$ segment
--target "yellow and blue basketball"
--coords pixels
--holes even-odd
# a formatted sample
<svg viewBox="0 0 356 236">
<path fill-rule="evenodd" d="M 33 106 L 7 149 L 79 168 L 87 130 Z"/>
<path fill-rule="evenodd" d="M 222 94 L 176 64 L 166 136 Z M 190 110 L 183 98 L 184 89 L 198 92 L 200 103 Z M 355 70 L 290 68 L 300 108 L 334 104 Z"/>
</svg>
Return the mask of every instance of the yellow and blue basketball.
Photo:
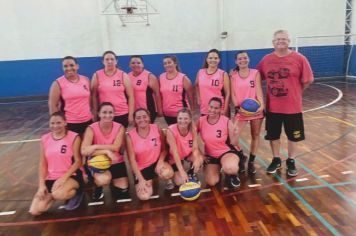
<svg viewBox="0 0 356 236">
<path fill-rule="evenodd" d="M 87 166 L 88 164 L 89 169 L 95 173 L 99 173 L 103 172 L 108 169 L 109 169 L 112 163 L 110 158 L 106 155 L 98 155 L 91 158 L 87 161 Z"/>
<path fill-rule="evenodd" d="M 196 182 L 190 181 L 180 186 L 179 190 L 180 194 L 181 197 L 185 200 L 189 201 L 193 201 L 197 199 L 200 195 L 201 191 L 201 186 L 200 184 Z"/>
<path fill-rule="evenodd" d="M 247 98 L 241 103 L 240 110 L 240 114 L 244 116 L 251 116 L 255 115 L 257 111 L 260 107 L 260 105 L 259 101 L 256 100 L 251 98 Z"/>
</svg>

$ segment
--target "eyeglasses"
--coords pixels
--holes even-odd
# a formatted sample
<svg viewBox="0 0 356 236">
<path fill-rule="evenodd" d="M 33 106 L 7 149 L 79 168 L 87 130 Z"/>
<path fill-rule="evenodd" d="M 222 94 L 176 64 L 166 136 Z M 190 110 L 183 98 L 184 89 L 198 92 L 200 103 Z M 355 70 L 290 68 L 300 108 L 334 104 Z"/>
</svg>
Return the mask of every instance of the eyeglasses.
<svg viewBox="0 0 356 236">
<path fill-rule="evenodd" d="M 276 38 L 272 41 L 287 41 L 290 39 L 286 38 Z"/>
</svg>

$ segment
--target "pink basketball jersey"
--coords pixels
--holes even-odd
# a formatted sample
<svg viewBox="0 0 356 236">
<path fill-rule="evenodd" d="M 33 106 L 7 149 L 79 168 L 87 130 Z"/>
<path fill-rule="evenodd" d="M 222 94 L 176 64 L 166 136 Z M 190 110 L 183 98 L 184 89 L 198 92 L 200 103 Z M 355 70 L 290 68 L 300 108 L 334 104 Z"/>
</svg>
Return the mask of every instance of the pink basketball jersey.
<svg viewBox="0 0 356 236">
<path fill-rule="evenodd" d="M 58 84 L 60 88 L 61 96 L 64 108 L 65 115 L 68 123 L 81 123 L 86 122 L 92 119 L 90 104 L 90 83 L 88 78 L 79 74 L 79 80 L 76 82 L 72 82 L 67 79 L 63 76 L 57 79 Z"/>
<path fill-rule="evenodd" d="M 152 73 L 146 70 L 143 70 L 139 75 L 135 76 L 134 75 L 131 71 L 128 75 L 131 81 L 132 86 L 134 91 L 135 106 L 135 110 L 139 108 L 144 108 L 149 110 L 153 107 L 155 112 L 156 110 L 156 106 L 154 98 L 152 89 L 149 86 L 149 75 Z"/>
<path fill-rule="evenodd" d="M 185 107 L 189 107 L 189 102 L 188 104 L 186 93 L 183 86 L 183 81 L 185 74 L 179 72 L 175 78 L 171 79 L 167 79 L 167 75 L 166 73 L 162 73 L 159 80 L 160 86 L 160 90 L 162 97 L 162 103 L 163 111 L 164 115 L 173 117 L 177 116 L 178 111 Z"/>
<path fill-rule="evenodd" d="M 202 139 L 205 145 L 205 154 L 212 157 L 217 158 L 232 148 L 228 144 L 229 138 L 228 125 L 229 119 L 222 114 L 216 124 L 211 124 L 207 121 L 208 116 L 204 116 L 199 118 L 198 128 Z"/>
<path fill-rule="evenodd" d="M 179 132 L 177 124 L 172 124 L 174 125 L 170 125 L 168 128 L 172 133 L 175 139 L 179 156 L 181 160 L 191 155 L 193 148 L 193 136 L 191 131 L 189 131 L 187 135 L 183 136 Z M 173 157 L 173 153 L 171 148 L 170 147 L 169 154 L 169 164 L 174 164 L 175 162 Z"/>
<path fill-rule="evenodd" d="M 201 114 L 208 114 L 209 100 L 213 97 L 217 97 L 221 99 L 222 101 L 222 109 L 224 109 L 224 100 L 225 102 L 224 95 L 224 74 L 225 72 L 223 70 L 219 69 L 213 74 L 208 74 L 206 69 L 200 69 L 197 77 L 199 85 L 200 106 L 200 110 Z"/>
<path fill-rule="evenodd" d="M 136 128 L 129 131 L 128 135 L 130 136 L 132 144 L 139 170 L 141 170 L 149 166 L 158 161 L 161 151 L 161 139 L 159 129 L 157 124 L 150 124 L 150 130 L 148 136 L 144 138 L 139 135 Z"/>
<path fill-rule="evenodd" d="M 106 75 L 104 68 L 96 72 L 97 79 L 98 85 L 98 91 L 99 103 L 105 102 L 109 102 L 113 104 L 115 111 L 115 116 L 119 116 L 121 115 L 128 114 L 128 103 L 127 98 L 125 93 L 125 89 L 123 77 L 124 73 L 121 69 L 117 69 L 115 73 L 111 76 Z"/>
<path fill-rule="evenodd" d="M 92 144 L 106 145 L 110 145 L 114 143 L 117 136 L 122 126 L 121 124 L 114 122 L 113 123 L 112 129 L 110 133 L 108 134 L 103 134 L 100 128 L 100 126 L 99 122 L 96 122 L 88 126 L 93 130 L 94 135 Z M 116 150 L 114 153 L 117 159 L 112 161 L 112 164 L 120 163 L 124 162 L 123 156 L 119 153 L 119 150 Z"/>
<path fill-rule="evenodd" d="M 242 78 L 239 74 L 238 71 L 233 71 L 231 74 L 231 83 L 232 91 L 235 95 L 237 101 L 237 105 L 240 106 L 243 101 L 248 98 L 257 99 L 256 82 L 257 84 L 256 78 L 258 71 L 255 69 L 250 69 L 249 74 L 246 78 Z M 263 113 L 256 114 L 255 116 L 244 116 L 237 113 L 235 117 L 236 119 L 241 120 L 250 120 L 259 119 L 263 118 Z"/>
<path fill-rule="evenodd" d="M 61 139 L 57 140 L 52 137 L 52 132 L 47 133 L 41 137 L 41 141 L 44 149 L 44 154 L 47 164 L 47 173 L 46 180 L 55 180 L 63 176 L 70 168 L 73 163 L 74 157 L 73 158 L 74 152 L 73 147 L 74 141 L 78 134 L 68 130 L 66 136 Z"/>
</svg>

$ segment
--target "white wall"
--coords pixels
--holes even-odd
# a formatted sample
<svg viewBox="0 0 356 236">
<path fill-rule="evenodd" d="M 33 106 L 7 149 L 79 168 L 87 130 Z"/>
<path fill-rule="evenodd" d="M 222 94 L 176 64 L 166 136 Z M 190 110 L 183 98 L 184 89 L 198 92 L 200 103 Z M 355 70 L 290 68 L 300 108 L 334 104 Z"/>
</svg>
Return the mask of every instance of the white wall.
<svg viewBox="0 0 356 236">
<path fill-rule="evenodd" d="M 264 48 L 271 47 L 271 38 L 274 31 L 281 28 L 288 29 L 292 36 L 299 35 L 344 34 L 345 5 L 345 0 L 207 0 L 150 0 L 160 14 L 150 16 L 150 26 L 140 25 L 129 25 L 123 28 L 117 16 L 103 16 L 99 14 L 100 8 L 99 0 L 77 0 L 69 1 L 47 0 L 16 0 L 8 1 L 2 0 L 0 4 L 0 26 L 2 33 L 0 39 L 0 61 L 27 59 L 58 58 L 70 54 L 78 57 L 93 56 L 99 56 L 104 50 L 111 49 L 122 55 L 206 51 L 214 47 L 225 50 Z M 225 39 L 221 39 L 219 34 L 223 31 L 227 31 L 229 36 Z"/>
</svg>

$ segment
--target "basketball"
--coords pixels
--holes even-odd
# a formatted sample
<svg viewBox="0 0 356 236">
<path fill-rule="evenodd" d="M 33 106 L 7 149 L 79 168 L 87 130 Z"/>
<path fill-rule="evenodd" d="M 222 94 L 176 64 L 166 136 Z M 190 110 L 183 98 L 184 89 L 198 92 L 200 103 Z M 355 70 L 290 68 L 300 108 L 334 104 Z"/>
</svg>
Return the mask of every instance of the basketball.
<svg viewBox="0 0 356 236">
<path fill-rule="evenodd" d="M 179 190 L 180 194 L 181 197 L 185 200 L 189 201 L 193 201 L 197 199 L 200 195 L 201 190 L 201 186 L 200 184 L 196 182 L 190 181 L 180 186 Z"/>
<path fill-rule="evenodd" d="M 104 171 L 110 168 L 111 164 L 111 159 L 106 155 L 98 155 L 91 158 L 87 161 L 87 164 L 90 170 L 91 170 L 95 173 L 99 173 Z"/>
<path fill-rule="evenodd" d="M 255 115 L 256 111 L 259 109 L 260 105 L 259 101 L 256 100 L 251 98 L 246 98 L 242 103 L 240 107 L 240 114 L 244 116 L 251 116 Z"/>
</svg>

